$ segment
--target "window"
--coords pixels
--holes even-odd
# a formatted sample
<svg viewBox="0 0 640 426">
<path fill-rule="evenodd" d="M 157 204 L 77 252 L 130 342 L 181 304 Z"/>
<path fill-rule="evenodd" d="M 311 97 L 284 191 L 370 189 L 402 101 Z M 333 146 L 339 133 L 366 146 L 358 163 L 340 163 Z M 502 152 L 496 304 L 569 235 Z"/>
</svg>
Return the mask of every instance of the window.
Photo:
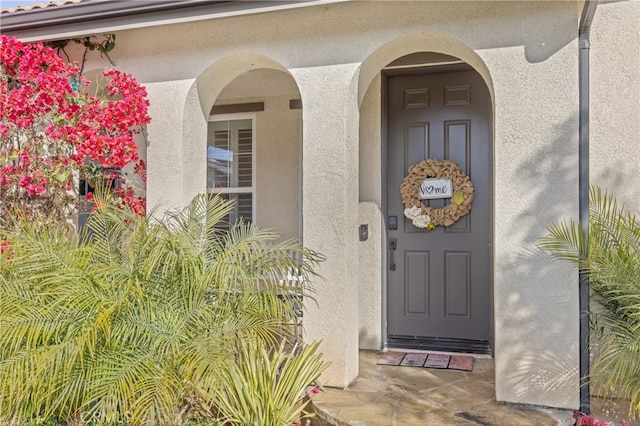
<svg viewBox="0 0 640 426">
<path fill-rule="evenodd" d="M 212 193 L 219 193 L 226 199 L 235 200 L 235 208 L 227 220 L 230 225 L 239 220 L 254 221 L 254 189 L 255 185 L 254 142 L 254 117 L 222 116 L 212 116 L 208 124 L 207 163 L 207 192 Z"/>
</svg>

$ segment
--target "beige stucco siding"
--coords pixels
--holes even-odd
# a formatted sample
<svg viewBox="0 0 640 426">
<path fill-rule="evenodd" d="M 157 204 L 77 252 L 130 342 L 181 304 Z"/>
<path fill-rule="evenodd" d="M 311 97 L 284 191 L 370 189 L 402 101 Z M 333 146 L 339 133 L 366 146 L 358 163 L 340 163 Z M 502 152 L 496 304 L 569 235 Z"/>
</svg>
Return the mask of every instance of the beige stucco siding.
<svg viewBox="0 0 640 426">
<path fill-rule="evenodd" d="M 256 131 L 258 138 L 256 142 L 256 199 L 256 222 L 261 226 L 276 230 L 283 239 L 298 238 L 300 234 L 300 187 L 301 183 L 300 174 L 301 139 L 301 111 L 289 109 L 290 97 L 277 97 L 268 99 L 265 105 L 265 111 L 257 114 Z"/>
<path fill-rule="evenodd" d="M 495 92 L 494 121 L 494 288 L 496 375 L 496 396 L 501 400 L 559 406 L 576 406 L 578 353 L 577 304 L 577 287 L 575 278 L 564 273 L 567 269 L 534 252 L 536 241 L 544 234 L 546 225 L 563 217 L 574 217 L 577 211 L 578 126 L 577 43 L 572 42 L 545 61 L 530 63 L 521 47 L 509 47 L 482 53 L 493 78 Z"/>
<path fill-rule="evenodd" d="M 322 350 L 333 365 L 323 378 L 332 386 L 345 386 L 358 374 L 357 349 L 381 349 L 385 340 L 386 243 L 384 211 L 384 142 L 381 69 L 398 57 L 423 50 L 459 57 L 480 72 L 492 97 L 493 131 L 493 220 L 492 251 L 494 356 L 496 368 L 496 399 L 503 401 L 573 408 L 578 407 L 578 328 L 577 277 L 565 267 L 534 251 L 536 242 L 550 222 L 577 217 L 578 190 L 578 24 L 581 2 L 423 2 L 379 1 L 354 2 L 118 32 L 114 60 L 148 87 L 151 104 L 148 199 L 165 207 L 183 205 L 205 186 L 206 115 L 213 104 L 264 101 L 266 111 L 256 113 L 257 145 L 257 221 L 286 235 L 302 237 L 304 244 L 327 255 L 319 270 L 323 278 L 314 282 L 315 301 L 308 304 L 304 319 L 306 338 L 322 340 Z M 640 155 L 640 68 L 639 1 L 633 0 L 599 5 L 592 33 L 591 121 L 591 182 L 615 189 L 629 206 L 640 208 L 638 198 Z M 358 241 L 358 225 L 369 224 L 369 240 Z M 247 94 L 238 82 L 249 75 L 255 87 Z M 288 101 L 295 97 L 301 98 L 303 110 L 289 110 Z M 274 78 L 284 78 L 283 83 L 267 87 Z"/>
<path fill-rule="evenodd" d="M 182 128 L 184 108 L 188 90 L 193 82 L 188 80 L 150 83 L 145 84 L 150 102 L 149 114 L 154 119 L 148 127 L 148 136 L 150 144 L 147 150 L 148 171 L 147 182 L 147 204 L 150 208 L 156 206 L 164 210 L 184 206 L 183 187 L 184 175 L 183 150 L 186 145 L 182 143 L 183 137 Z M 187 147 L 193 150 L 193 145 Z"/>
<path fill-rule="evenodd" d="M 591 167 L 591 183 L 616 193 L 624 206 L 635 212 L 640 211 L 640 198 L 637 193 L 640 185 L 640 94 L 640 1 L 632 0 L 624 2 L 605 3 L 598 6 L 592 29 L 590 54 L 591 76 L 590 86 L 591 108 L 590 145 Z"/>
<path fill-rule="evenodd" d="M 358 370 L 358 322 L 357 251 L 358 200 L 357 196 L 358 176 L 358 148 L 356 91 L 352 84 L 357 67 L 352 64 L 293 69 L 292 73 L 298 82 L 303 102 L 303 187 L 302 204 L 304 244 L 326 254 L 328 260 L 320 265 L 319 272 L 325 278 L 316 282 L 315 303 L 308 304 L 305 313 L 305 337 L 310 340 L 322 340 L 324 353 L 343 354 L 334 360 L 335 375 L 329 378 L 329 384 L 343 386 L 352 379 L 353 372 Z"/>
<path fill-rule="evenodd" d="M 384 326 L 385 310 L 383 304 L 386 291 L 385 261 L 386 255 L 386 242 L 385 221 L 383 213 L 382 194 L 383 159 L 382 148 L 382 127 L 380 123 L 381 111 L 381 78 L 379 74 L 370 85 L 360 107 L 359 133 L 360 137 L 359 144 L 359 224 L 368 226 L 369 236 L 367 240 L 358 242 L 358 279 L 359 321 L 358 325 L 359 345 L 360 349 L 380 349 L 384 342 Z"/>
</svg>

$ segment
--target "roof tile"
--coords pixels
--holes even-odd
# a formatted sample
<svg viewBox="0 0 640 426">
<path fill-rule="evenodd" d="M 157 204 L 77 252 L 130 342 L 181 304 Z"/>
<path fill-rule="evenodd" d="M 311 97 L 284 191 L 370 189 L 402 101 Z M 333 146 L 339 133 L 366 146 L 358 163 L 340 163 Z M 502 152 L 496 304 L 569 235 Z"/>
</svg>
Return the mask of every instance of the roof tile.
<svg viewBox="0 0 640 426">
<path fill-rule="evenodd" d="M 4 8 L 0 9 L 0 13 L 11 13 L 23 11 L 29 11 L 33 10 L 40 9 L 50 8 L 63 6 L 69 4 L 73 4 L 82 2 L 87 0 L 61 0 L 57 1 L 51 0 L 51 1 L 39 3 L 30 4 L 25 6 L 19 5 L 13 8 Z"/>
</svg>

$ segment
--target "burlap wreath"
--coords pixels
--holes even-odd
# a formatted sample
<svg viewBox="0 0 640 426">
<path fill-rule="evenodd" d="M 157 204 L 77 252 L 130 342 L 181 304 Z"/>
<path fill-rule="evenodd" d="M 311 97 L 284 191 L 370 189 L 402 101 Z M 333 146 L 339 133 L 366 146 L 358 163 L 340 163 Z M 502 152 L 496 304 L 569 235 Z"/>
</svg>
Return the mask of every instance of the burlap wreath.
<svg viewBox="0 0 640 426">
<path fill-rule="evenodd" d="M 469 213 L 474 196 L 474 187 L 469 177 L 465 175 L 459 165 L 449 160 L 427 159 L 410 167 L 408 175 L 404 178 L 400 187 L 401 196 L 405 208 L 417 207 L 421 209 L 422 213 L 430 217 L 432 226 L 443 226 L 447 227 L 452 225 L 463 216 Z M 437 209 L 425 206 L 418 197 L 420 186 L 426 178 L 451 179 L 453 196 L 450 203 L 444 207 Z"/>
</svg>

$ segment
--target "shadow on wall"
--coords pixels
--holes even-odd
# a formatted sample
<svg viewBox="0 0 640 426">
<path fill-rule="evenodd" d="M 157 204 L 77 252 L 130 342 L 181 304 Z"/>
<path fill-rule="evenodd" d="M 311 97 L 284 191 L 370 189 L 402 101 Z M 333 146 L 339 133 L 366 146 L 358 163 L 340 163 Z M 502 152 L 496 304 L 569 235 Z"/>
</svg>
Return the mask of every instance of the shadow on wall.
<svg viewBox="0 0 640 426">
<path fill-rule="evenodd" d="M 469 46 L 475 51 L 509 47 L 522 46 L 526 60 L 531 63 L 543 62 L 577 38 L 577 10 L 572 2 L 528 2 L 497 2 L 423 2 L 373 2 L 366 6 L 367 10 L 365 14 L 358 2 L 327 6 L 322 14 L 315 15 L 315 22 L 323 27 L 332 29 L 330 40 L 326 40 L 322 48 L 331 51 L 331 61 L 322 55 L 307 55 L 297 66 L 304 67 L 329 65 L 353 62 L 353 52 L 369 52 L 374 39 L 383 43 L 416 31 L 425 31 L 446 34 Z M 353 32 L 357 27 L 360 38 L 351 39 L 354 44 L 351 49 L 331 47 L 332 43 Z M 305 19 L 293 20 L 291 24 L 300 28 L 289 27 L 294 34 L 303 34 L 308 31 Z M 344 16 L 361 17 L 355 21 L 349 20 L 347 25 L 339 24 L 345 22 Z M 381 39 L 381 35 L 395 33 L 390 39 Z M 404 22 L 404 27 L 398 32 L 398 22 Z M 369 24 L 358 27 L 365 18 Z"/>
<path fill-rule="evenodd" d="M 507 259 L 496 259 L 498 270 L 508 271 L 507 285 L 501 290 L 506 292 L 500 307 L 503 322 L 508 332 L 504 333 L 500 342 L 507 350 L 509 360 L 500 364 L 505 366 L 504 373 L 516 391 L 513 397 L 517 400 L 535 400 L 535 393 L 551 394 L 558 392 L 558 404 L 563 400 L 571 401 L 571 393 L 578 393 L 579 359 L 578 320 L 579 320 L 577 271 L 567 263 L 552 261 L 550 257 L 536 248 L 537 240 L 546 234 L 546 227 L 551 223 L 578 217 L 578 161 L 577 118 L 573 116 L 557 126 L 555 139 L 549 144 L 539 148 L 517 167 L 516 172 L 521 182 L 521 196 L 527 198 L 527 209 L 521 212 L 513 222 L 513 228 L 504 231 L 511 235 L 520 235 L 525 244 Z M 621 163 L 601 168 L 600 176 L 610 185 L 620 184 L 631 178 L 627 169 Z M 590 158 L 592 167 L 598 163 L 599 158 Z M 527 146 L 523 139 L 522 146 Z"/>
<path fill-rule="evenodd" d="M 592 184 L 598 186 L 602 189 L 612 193 L 617 197 L 617 201 L 627 210 L 634 213 L 640 211 L 640 204 L 638 200 L 637 193 L 633 188 L 636 182 L 638 182 L 637 171 L 632 171 L 633 165 L 620 160 L 613 162 L 609 162 L 598 168 L 597 174 L 595 173 L 595 167 L 592 167 L 590 180 Z M 591 161 L 591 165 L 595 165 L 595 161 Z"/>
<path fill-rule="evenodd" d="M 572 118 L 557 126 L 556 133 L 558 135 L 551 145 L 540 148 L 518 167 L 517 174 L 522 181 L 527 196 L 531 197 L 530 208 L 522 212 L 517 218 L 518 229 L 509 230 L 515 233 L 524 234 L 523 238 L 534 246 L 539 238 L 543 235 L 548 225 L 559 220 L 578 217 L 578 159 L 577 118 Z M 596 157 L 590 157 L 591 182 L 603 189 L 622 187 L 625 182 L 633 182 L 633 176 L 628 166 L 619 161 L 614 164 L 599 165 L 599 162 L 608 160 Z M 598 176 L 593 175 L 595 168 L 599 170 Z M 521 144 L 526 145 L 527 141 L 522 139 Z"/>
<path fill-rule="evenodd" d="M 578 408 L 569 406 L 573 403 L 571 392 L 575 398 L 578 394 L 579 360 L 579 344 L 577 331 L 573 333 L 568 331 L 577 330 L 578 315 L 577 300 L 577 279 L 571 279 L 575 273 L 569 266 L 561 268 L 560 275 L 565 279 L 562 284 L 558 284 L 558 271 L 549 270 L 548 265 L 549 259 L 546 254 L 533 250 L 517 253 L 509 266 L 514 271 L 510 276 L 510 284 L 507 293 L 506 302 L 501 307 L 508 316 L 504 321 L 511 331 L 506 339 L 502 339 L 502 344 L 509 348 L 509 359 L 505 364 L 509 371 L 502 372 L 512 384 L 511 389 L 515 389 L 512 402 L 541 400 L 540 405 L 553 405 L 564 408 Z M 535 288 L 530 288 L 531 276 L 536 278 Z M 530 298 L 535 298 L 538 303 L 532 304 Z M 554 350 L 549 349 L 550 344 L 554 346 Z M 575 282 L 575 287 L 570 286 Z"/>
<path fill-rule="evenodd" d="M 572 117 L 554 127 L 556 138 L 548 144 L 541 145 L 536 151 L 529 154 L 526 159 L 518 166 L 516 173 L 522 183 L 522 196 L 529 198 L 528 208 L 520 213 L 515 221 L 517 228 L 509 231 L 523 236 L 521 238 L 533 247 L 544 232 L 548 224 L 571 215 L 577 218 L 578 214 L 578 188 L 577 184 L 578 170 L 578 163 L 577 117 Z M 527 146 L 528 142 L 524 137 L 519 143 L 523 146 Z"/>
<path fill-rule="evenodd" d="M 351 32 L 355 26 L 361 24 L 365 19 L 371 24 L 362 26 L 358 33 L 371 45 L 371 40 L 379 39 L 381 34 L 392 33 L 398 30 L 398 22 L 403 22 L 405 29 L 409 32 L 424 30 L 437 33 L 447 34 L 470 46 L 475 50 L 482 50 L 518 46 L 522 46 L 527 60 L 532 63 L 543 62 L 577 38 L 578 13 L 573 2 L 493 2 L 394 2 L 374 2 L 366 6 L 367 10 L 363 15 L 362 7 L 357 3 L 350 3 L 326 6 L 323 13 L 316 16 L 316 21 L 326 28 L 331 28 L 335 37 Z M 333 52 L 334 64 L 352 61 L 348 50 L 343 48 Z M 300 66 L 312 66 L 327 65 L 326 61 L 318 62 L 320 56 L 308 55 Z M 301 27 L 292 31 L 296 34 L 305 34 L 306 24 L 304 18 L 291 23 Z M 344 20 L 344 16 L 359 17 L 359 19 L 349 20 L 347 25 L 336 25 Z M 367 52 L 367 47 L 363 46 L 362 52 Z"/>
<path fill-rule="evenodd" d="M 497 271 L 504 271 L 502 279 L 499 326 L 503 328 L 499 340 L 504 358 L 496 366 L 498 375 L 506 378 L 510 392 L 506 397 L 512 402 L 537 401 L 539 405 L 553 405 L 569 409 L 578 400 L 578 356 L 579 346 L 577 328 L 578 319 L 577 280 L 570 268 L 559 263 L 552 263 L 547 255 L 536 250 L 536 241 L 544 234 L 547 225 L 577 211 L 577 173 L 578 157 L 575 116 L 557 125 L 555 139 L 529 153 L 514 170 L 520 181 L 519 197 L 524 197 L 526 207 L 512 222 L 512 228 L 503 231 L 508 235 L 519 235 L 524 244 L 509 256 L 496 259 Z M 517 142 L 522 148 L 530 144 L 525 139 Z"/>
<path fill-rule="evenodd" d="M 554 140 L 530 153 L 515 170 L 522 188 L 518 196 L 525 197 L 527 207 L 516 217 L 511 228 L 504 231 L 508 235 L 518 235 L 525 244 L 509 257 L 496 260 L 499 271 L 508 271 L 503 290 L 500 321 L 504 324 L 505 331 L 501 335 L 500 343 L 506 350 L 508 359 L 500 364 L 506 369 L 502 372 L 516 391 L 512 397 L 516 400 L 536 400 L 536 394 L 545 393 L 547 402 L 555 392 L 555 401 L 562 405 L 573 400 L 570 394 L 577 398 L 579 349 L 578 332 L 578 297 L 577 272 L 568 265 L 560 262 L 552 262 L 550 258 L 536 249 L 537 240 L 546 233 L 546 227 L 553 222 L 578 217 L 578 144 L 576 127 L 577 117 L 573 116 L 556 126 Z M 626 178 L 624 168 L 607 167 L 604 174 L 609 182 L 623 182 Z M 525 148 L 528 141 L 523 140 L 518 143 Z M 599 160 L 593 157 L 590 162 L 594 164 Z"/>
</svg>

